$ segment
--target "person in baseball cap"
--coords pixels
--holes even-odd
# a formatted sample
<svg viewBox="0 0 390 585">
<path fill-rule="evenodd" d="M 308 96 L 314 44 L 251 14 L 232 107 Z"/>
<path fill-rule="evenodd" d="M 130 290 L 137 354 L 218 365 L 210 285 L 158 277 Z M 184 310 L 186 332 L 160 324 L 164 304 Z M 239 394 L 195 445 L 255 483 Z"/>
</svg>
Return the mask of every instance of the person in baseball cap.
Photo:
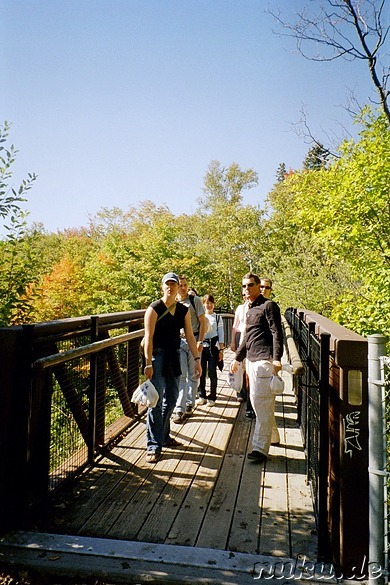
<svg viewBox="0 0 390 585">
<path fill-rule="evenodd" d="M 188 341 L 189 349 L 196 363 L 196 374 L 199 379 L 201 372 L 200 358 L 195 338 L 192 329 L 190 313 L 188 307 L 176 301 L 179 284 L 179 278 L 174 272 L 169 272 L 162 277 L 162 298 L 151 303 L 147 309 L 144 316 L 145 340 L 143 347 L 145 360 L 144 374 L 146 379 L 151 381 L 158 393 L 159 397 L 156 405 L 148 408 L 146 423 L 146 462 L 155 463 L 160 459 L 163 447 L 170 449 L 181 445 L 176 439 L 170 436 L 170 418 L 178 398 L 180 377 L 181 373 L 180 356 L 181 330 L 183 329 Z"/>
<path fill-rule="evenodd" d="M 162 284 L 164 284 L 169 281 L 173 281 L 178 284 L 179 284 L 179 279 L 178 275 L 172 272 L 169 272 L 163 276 L 162 280 Z"/>
</svg>

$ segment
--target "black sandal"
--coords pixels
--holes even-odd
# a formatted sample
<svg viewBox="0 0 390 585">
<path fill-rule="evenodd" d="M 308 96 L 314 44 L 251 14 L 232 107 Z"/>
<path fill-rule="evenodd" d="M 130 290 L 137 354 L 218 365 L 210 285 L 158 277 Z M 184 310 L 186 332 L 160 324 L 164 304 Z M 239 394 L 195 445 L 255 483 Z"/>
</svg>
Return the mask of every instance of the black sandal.
<svg viewBox="0 0 390 585">
<path fill-rule="evenodd" d="M 173 437 L 169 437 L 167 441 L 165 442 L 163 446 L 165 447 L 172 448 L 182 446 L 182 443 L 178 441 L 174 438 Z"/>
</svg>

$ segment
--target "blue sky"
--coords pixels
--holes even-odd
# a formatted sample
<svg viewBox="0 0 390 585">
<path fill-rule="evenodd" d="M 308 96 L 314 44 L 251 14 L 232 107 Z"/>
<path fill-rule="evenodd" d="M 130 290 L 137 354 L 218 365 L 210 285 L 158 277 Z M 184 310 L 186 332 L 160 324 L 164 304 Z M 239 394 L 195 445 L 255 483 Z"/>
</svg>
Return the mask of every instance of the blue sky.
<svg viewBox="0 0 390 585">
<path fill-rule="evenodd" d="M 268 5 L 279 6 L 287 17 L 306 3 L 300 0 L 150 0 L 0 0 L 0 54 L 3 77 L 0 98 L 0 122 L 7 120 L 12 124 L 10 140 L 19 151 L 13 177 L 15 187 L 30 171 L 39 176 L 28 197 L 29 223 L 42 222 L 48 231 L 88 225 L 88 218 L 104 207 L 126 209 L 147 200 L 166 205 L 176 214 L 194 212 L 202 189 L 204 176 L 211 161 L 218 160 L 225 167 L 236 161 L 242 169 L 252 168 L 259 174 L 259 186 L 245 193 L 244 202 L 262 205 L 275 180 L 276 169 L 282 161 L 290 168 L 300 168 L 309 147 L 291 128 L 299 119 L 302 106 L 306 108 L 311 129 L 323 141 L 343 134 L 342 125 L 351 130 L 353 121 L 344 110 L 349 90 L 353 90 L 362 104 L 375 97 L 366 65 L 355 62 L 314 63 L 294 53 L 294 41 L 274 35 L 275 22 L 266 11 Z"/>
</svg>

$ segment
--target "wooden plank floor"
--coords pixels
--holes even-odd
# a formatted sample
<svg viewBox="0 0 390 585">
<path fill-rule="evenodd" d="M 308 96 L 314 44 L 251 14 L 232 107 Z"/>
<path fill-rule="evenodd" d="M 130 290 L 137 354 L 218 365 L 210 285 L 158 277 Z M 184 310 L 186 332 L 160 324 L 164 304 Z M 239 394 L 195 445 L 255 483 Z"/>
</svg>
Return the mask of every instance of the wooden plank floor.
<svg viewBox="0 0 390 585">
<path fill-rule="evenodd" d="M 281 446 L 271 447 L 269 458 L 264 466 L 246 460 L 246 453 L 251 450 L 250 438 L 255 423 L 245 417 L 245 405 L 240 405 L 235 398 L 235 393 L 226 383 L 226 372 L 232 356 L 231 352 L 225 352 L 225 372 L 219 375 L 217 404 L 213 407 L 197 406 L 192 417 L 183 425 L 172 424 L 172 435 L 182 442 L 182 446 L 174 449 L 165 449 L 161 460 L 155 465 L 145 463 L 145 418 L 134 425 L 124 439 L 119 443 L 91 469 L 84 472 L 73 487 L 58 494 L 54 502 L 54 513 L 48 525 L 40 527 L 48 532 L 133 541 L 208 548 L 282 557 L 316 559 L 317 536 L 310 491 L 305 481 L 305 460 L 300 431 L 296 423 L 296 406 L 290 383 L 285 394 L 277 399 L 275 410 L 277 423 L 281 434 Z"/>
</svg>

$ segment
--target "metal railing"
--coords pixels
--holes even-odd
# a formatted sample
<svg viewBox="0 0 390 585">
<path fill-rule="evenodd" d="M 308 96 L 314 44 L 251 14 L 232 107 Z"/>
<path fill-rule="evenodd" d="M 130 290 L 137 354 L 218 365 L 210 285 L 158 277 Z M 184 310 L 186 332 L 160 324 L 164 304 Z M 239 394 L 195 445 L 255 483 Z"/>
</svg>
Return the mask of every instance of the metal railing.
<svg viewBox="0 0 390 585">
<path fill-rule="evenodd" d="M 287 310 L 286 317 L 291 329 L 304 369 L 300 377 L 294 376 L 294 388 L 297 398 L 298 422 L 301 428 L 306 455 L 306 466 L 307 480 L 311 487 L 314 509 L 317 520 L 319 539 L 319 558 L 329 558 L 330 548 L 328 529 L 327 498 L 327 478 L 329 462 L 328 451 L 329 434 L 327 408 L 327 392 L 329 373 L 329 362 L 330 358 L 329 341 L 330 337 L 329 333 L 316 334 L 314 322 L 305 323 L 302 315 L 293 310 Z"/>
<path fill-rule="evenodd" d="M 307 478 L 311 486 L 318 527 L 318 558 L 330 560 L 346 575 L 352 575 L 357 566 L 362 566 L 368 557 L 369 537 L 368 424 L 368 382 L 367 339 L 313 312 L 288 309 L 285 314 L 305 369 L 303 376 L 294 377 L 294 388 L 297 396 L 299 421 L 301 426 L 307 458 Z"/>
<path fill-rule="evenodd" d="M 11 482 L 0 484 L 2 506 L 0 524 L 19 526 L 40 513 L 50 492 L 82 471 L 87 465 L 91 465 L 125 433 L 143 410 L 131 402 L 132 394 L 139 384 L 142 367 L 140 342 L 144 333 L 143 324 L 144 310 L 79 318 L 13 328 L 0 329 L 0 351 L 5 358 L 0 363 L 0 382 L 10 390 L 3 395 L 0 411 L 0 466 L 14 469 Z M 233 314 L 221 314 L 224 321 L 225 345 L 229 344 Z"/>
<path fill-rule="evenodd" d="M 96 454 L 106 447 L 129 427 L 138 413 L 137 406 L 130 402 L 132 392 L 138 384 L 141 362 L 139 348 L 139 343 L 145 330 L 141 329 L 134 332 L 122 334 L 36 360 L 33 365 L 35 385 L 33 401 L 41 403 L 48 402 L 47 406 L 43 405 L 43 411 L 50 410 L 50 440 L 44 445 L 39 445 L 39 458 L 44 457 L 48 458 L 49 478 L 49 488 L 53 489 L 66 478 L 80 471 L 84 465 L 94 463 Z M 129 383 L 132 377 L 133 383 Z"/>
</svg>

